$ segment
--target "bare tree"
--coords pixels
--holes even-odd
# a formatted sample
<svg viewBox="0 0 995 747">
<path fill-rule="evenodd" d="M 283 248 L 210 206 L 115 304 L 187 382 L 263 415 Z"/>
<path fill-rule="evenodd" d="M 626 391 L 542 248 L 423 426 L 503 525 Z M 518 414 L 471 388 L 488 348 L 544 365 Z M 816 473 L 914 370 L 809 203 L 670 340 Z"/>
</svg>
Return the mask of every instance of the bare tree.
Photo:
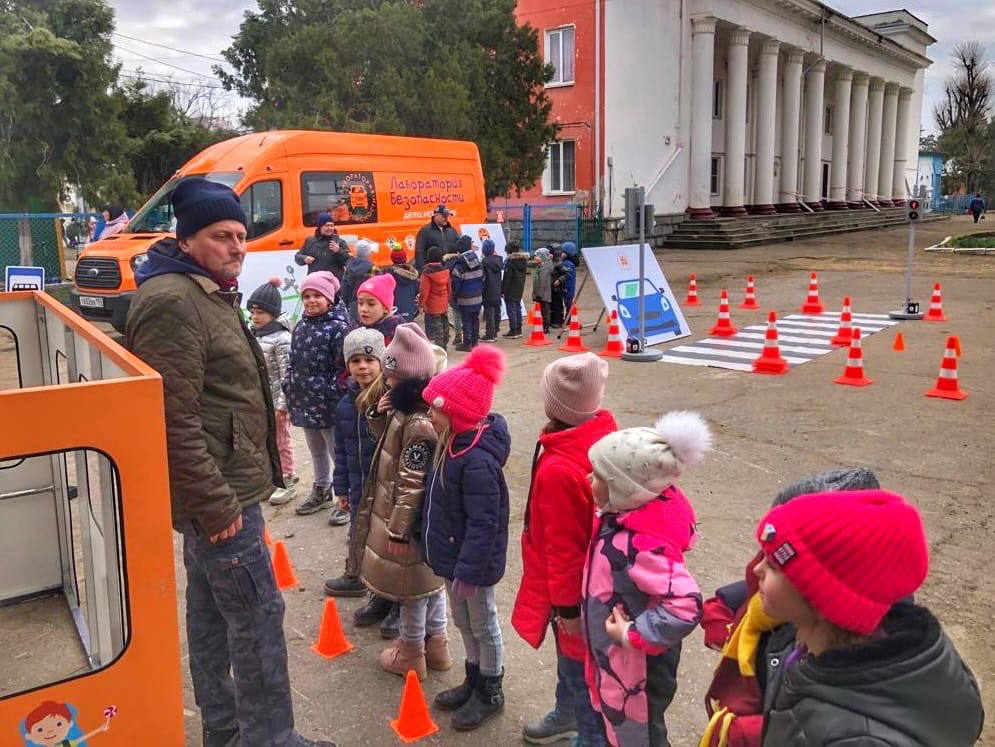
<svg viewBox="0 0 995 747">
<path fill-rule="evenodd" d="M 989 129 L 989 118 L 995 98 L 995 81 L 985 45 L 976 41 L 957 43 L 953 52 L 954 75 L 946 79 L 943 99 L 934 106 L 934 116 L 941 133 L 939 140 L 940 149 L 948 158 L 970 192 L 977 189 L 991 161 Z"/>
</svg>

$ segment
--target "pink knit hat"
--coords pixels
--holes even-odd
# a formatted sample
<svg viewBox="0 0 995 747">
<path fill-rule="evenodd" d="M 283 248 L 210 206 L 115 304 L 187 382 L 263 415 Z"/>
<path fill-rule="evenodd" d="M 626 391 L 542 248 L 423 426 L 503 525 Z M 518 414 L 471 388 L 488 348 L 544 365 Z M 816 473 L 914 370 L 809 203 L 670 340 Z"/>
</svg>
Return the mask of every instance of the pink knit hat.
<svg viewBox="0 0 995 747">
<path fill-rule="evenodd" d="M 431 345 L 428 341 L 424 332 L 417 324 L 408 322 L 398 326 L 390 343 L 384 350 L 382 357 L 384 374 L 389 377 L 393 376 L 401 380 L 428 379 L 433 375 L 436 364 L 436 358 Z"/>
<path fill-rule="evenodd" d="M 388 313 L 392 312 L 394 308 L 394 294 L 396 282 L 392 274 L 380 274 L 372 277 L 363 282 L 357 289 L 357 296 L 364 293 L 372 295 L 387 309 Z"/>
<path fill-rule="evenodd" d="M 302 295 L 307 290 L 314 290 L 320 293 L 328 299 L 330 303 L 334 303 L 340 288 L 340 282 L 337 277 L 330 272 L 326 271 L 318 271 L 308 274 L 305 279 L 301 282 L 299 287 Z"/>
<path fill-rule="evenodd" d="M 603 359 L 591 352 L 561 358 L 545 367 L 541 382 L 541 388 L 545 412 L 548 417 L 571 426 L 578 426 L 592 418 L 602 406 L 606 382 L 609 372 L 609 366 Z"/>
<path fill-rule="evenodd" d="M 500 383 L 501 375 L 506 367 L 504 354 L 500 349 L 490 346 L 479 346 L 471 351 L 462 364 L 449 369 L 434 377 L 425 389 L 422 396 L 427 403 L 449 416 L 454 434 L 473 430 L 490 411 L 495 387 Z"/>
<path fill-rule="evenodd" d="M 928 574 L 928 547 L 920 513 L 899 495 L 880 490 L 805 494 L 773 509 L 758 524 L 756 536 L 769 563 L 780 570 L 813 607 L 827 620 L 842 629 L 862 635 L 871 635 L 894 603 L 916 591 Z"/>
</svg>

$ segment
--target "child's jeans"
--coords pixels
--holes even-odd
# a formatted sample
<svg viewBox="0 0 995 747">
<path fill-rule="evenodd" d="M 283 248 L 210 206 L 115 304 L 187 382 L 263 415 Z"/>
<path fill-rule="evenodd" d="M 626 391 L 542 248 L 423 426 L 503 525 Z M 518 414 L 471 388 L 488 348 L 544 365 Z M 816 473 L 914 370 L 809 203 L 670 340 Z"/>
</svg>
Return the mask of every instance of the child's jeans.
<svg viewBox="0 0 995 747">
<path fill-rule="evenodd" d="M 408 643 L 422 644 L 427 636 L 438 635 L 445 635 L 447 631 L 447 620 L 446 597 L 444 590 L 430 596 L 400 601 L 400 629 L 401 639 Z"/>
<path fill-rule="evenodd" d="M 463 345 L 462 326 L 462 320 L 459 308 L 454 305 L 450 305 L 451 312 L 450 316 L 451 316 L 454 332 L 454 344 L 459 345 Z"/>
<path fill-rule="evenodd" d="M 314 484 L 327 489 L 331 483 L 331 468 L 334 451 L 334 428 L 319 429 L 313 428 L 303 428 L 305 438 L 311 457 L 314 474 Z"/>
<path fill-rule="evenodd" d="M 517 334 L 522 334 L 523 318 L 521 300 L 513 300 L 505 299 L 505 307 L 507 312 L 509 325 L 509 332 Z"/>
<path fill-rule="evenodd" d="M 462 332 L 463 334 L 462 343 L 465 347 L 472 348 L 476 346 L 479 340 L 480 315 L 481 305 L 477 304 L 472 306 L 463 306 L 459 307 L 462 324 Z"/>
<path fill-rule="evenodd" d="M 556 640 L 557 665 L 556 709 L 562 712 L 575 714 L 579 743 L 583 747 L 606 747 L 607 744 L 602 717 L 592 706 L 587 683 L 585 677 L 585 662 L 575 660 L 563 654 L 560 649 L 557 635 Z"/>
<path fill-rule="evenodd" d="M 291 424 L 289 412 L 285 410 L 275 410 L 276 432 L 276 440 L 282 468 L 283 475 L 291 475 L 295 473 L 295 454 L 291 434 Z"/>
<path fill-rule="evenodd" d="M 447 581 L 446 586 L 454 623 L 461 633 L 467 660 L 471 663 L 478 664 L 483 675 L 490 677 L 500 676 L 503 672 L 503 642 L 496 605 L 495 586 L 481 587 L 469 598 L 464 600 L 457 597 L 454 593 L 451 581 Z"/>
<path fill-rule="evenodd" d="M 483 306 L 483 312 L 485 327 L 485 337 L 490 338 L 496 338 L 500 322 L 501 312 L 501 305 L 499 301 L 498 303 L 485 303 Z"/>
<path fill-rule="evenodd" d="M 447 313 L 437 314 L 425 314 L 425 326 L 426 336 L 433 342 L 444 349 L 447 348 L 449 340 L 449 322 Z"/>
</svg>

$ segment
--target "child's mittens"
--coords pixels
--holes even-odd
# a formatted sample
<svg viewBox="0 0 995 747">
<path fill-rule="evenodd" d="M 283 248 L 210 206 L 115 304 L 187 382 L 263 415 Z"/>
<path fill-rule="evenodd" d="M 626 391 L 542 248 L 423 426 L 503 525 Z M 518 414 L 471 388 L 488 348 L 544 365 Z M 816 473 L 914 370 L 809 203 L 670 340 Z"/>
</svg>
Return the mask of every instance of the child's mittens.
<svg viewBox="0 0 995 747">
<path fill-rule="evenodd" d="M 459 599 L 466 600 L 474 596 L 478 590 L 478 586 L 463 581 L 459 579 L 455 579 L 452 584 L 454 595 Z"/>
</svg>

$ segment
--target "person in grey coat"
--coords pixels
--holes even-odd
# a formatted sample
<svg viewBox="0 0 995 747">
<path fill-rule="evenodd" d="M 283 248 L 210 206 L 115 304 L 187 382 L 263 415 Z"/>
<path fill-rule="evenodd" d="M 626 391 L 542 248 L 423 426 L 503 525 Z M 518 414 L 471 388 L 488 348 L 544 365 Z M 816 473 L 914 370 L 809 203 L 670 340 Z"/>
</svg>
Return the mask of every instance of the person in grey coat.
<svg viewBox="0 0 995 747">
<path fill-rule="evenodd" d="M 550 329 L 551 318 L 552 284 L 553 261 L 551 252 L 544 247 L 535 251 L 534 260 L 538 263 L 534 270 L 532 297 L 533 301 L 539 302 L 544 332 L 548 333 Z"/>
</svg>

